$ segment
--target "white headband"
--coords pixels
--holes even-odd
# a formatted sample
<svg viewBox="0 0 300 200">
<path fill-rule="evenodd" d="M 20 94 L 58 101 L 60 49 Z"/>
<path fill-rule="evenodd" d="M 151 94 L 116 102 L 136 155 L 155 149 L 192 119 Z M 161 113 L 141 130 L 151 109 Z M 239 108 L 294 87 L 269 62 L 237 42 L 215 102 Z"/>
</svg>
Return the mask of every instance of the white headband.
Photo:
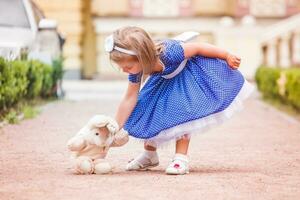
<svg viewBox="0 0 300 200">
<path fill-rule="evenodd" d="M 114 40 L 113 35 L 108 36 L 105 40 L 105 42 L 104 47 L 106 52 L 110 52 L 114 50 L 114 49 L 120 52 L 131 55 L 138 55 L 135 52 L 130 50 L 119 47 L 114 45 Z"/>
</svg>

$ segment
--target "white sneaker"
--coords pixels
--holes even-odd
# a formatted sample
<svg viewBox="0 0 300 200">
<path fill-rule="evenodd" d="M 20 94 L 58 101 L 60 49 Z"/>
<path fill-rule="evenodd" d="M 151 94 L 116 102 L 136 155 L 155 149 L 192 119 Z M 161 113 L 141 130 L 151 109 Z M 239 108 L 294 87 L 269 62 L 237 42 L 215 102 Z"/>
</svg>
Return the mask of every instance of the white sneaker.
<svg viewBox="0 0 300 200">
<path fill-rule="evenodd" d="M 189 173 L 188 160 L 187 156 L 182 154 L 175 154 L 175 155 L 172 161 L 165 171 L 167 175 L 182 175 L 187 174 Z"/>
<path fill-rule="evenodd" d="M 149 152 L 145 151 L 136 158 L 129 161 L 129 162 L 126 167 L 127 172 L 128 171 L 137 170 L 147 170 L 147 169 L 155 167 L 159 165 L 159 161 L 157 153 L 155 152 L 147 153 Z"/>
</svg>

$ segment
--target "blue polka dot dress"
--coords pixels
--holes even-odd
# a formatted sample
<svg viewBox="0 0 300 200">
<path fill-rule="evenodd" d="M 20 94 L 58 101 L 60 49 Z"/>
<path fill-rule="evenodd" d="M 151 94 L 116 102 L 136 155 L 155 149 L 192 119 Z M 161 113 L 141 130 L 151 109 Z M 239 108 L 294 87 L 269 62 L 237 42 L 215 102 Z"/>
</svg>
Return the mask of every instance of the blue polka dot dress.
<svg viewBox="0 0 300 200">
<path fill-rule="evenodd" d="M 245 80 L 242 74 L 237 70 L 232 70 L 224 60 L 205 57 L 198 55 L 185 60 L 184 52 L 180 41 L 174 40 L 163 40 L 164 50 L 160 55 L 160 59 L 164 65 L 164 70 L 159 73 L 155 73 L 150 76 L 140 91 L 137 103 L 133 111 L 124 125 L 124 129 L 128 131 L 131 136 L 144 140 L 157 147 L 168 141 L 181 138 L 183 135 L 202 132 L 207 128 L 230 118 L 233 113 L 241 108 L 241 102 L 248 97 L 253 90 L 253 86 Z M 141 81 L 141 74 L 130 74 L 128 78 L 131 82 L 136 83 Z"/>
</svg>

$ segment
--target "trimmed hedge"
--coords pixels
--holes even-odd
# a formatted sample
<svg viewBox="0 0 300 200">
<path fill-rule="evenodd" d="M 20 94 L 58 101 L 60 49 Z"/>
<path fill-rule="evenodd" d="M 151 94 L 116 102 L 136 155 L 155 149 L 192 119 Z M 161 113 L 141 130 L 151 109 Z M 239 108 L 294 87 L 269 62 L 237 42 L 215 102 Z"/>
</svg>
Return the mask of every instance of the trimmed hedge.
<svg viewBox="0 0 300 200">
<path fill-rule="evenodd" d="M 291 105 L 298 110 L 300 110 L 300 68 L 289 68 L 285 69 L 262 66 L 256 70 L 255 78 L 258 88 L 262 93 L 265 98 L 277 99 L 286 104 Z"/>
<path fill-rule="evenodd" d="M 22 100 L 29 100 L 34 99 L 40 97 L 42 98 L 57 97 L 57 93 L 56 93 L 58 81 L 62 79 L 63 74 L 62 65 L 62 59 L 57 60 L 53 62 L 53 66 L 48 65 L 35 60 L 23 61 L 24 60 L 7 61 L 0 57 L 0 114 L 6 112 L 9 108 L 14 106 L 17 103 Z"/>
<path fill-rule="evenodd" d="M 292 103 L 292 105 L 293 105 L 299 109 L 300 109 L 300 70 L 299 68 L 297 69 L 292 69 L 288 71 L 286 75 L 287 77 L 287 82 L 285 86 L 286 88 L 286 96 L 288 101 Z"/>
<path fill-rule="evenodd" d="M 26 94 L 27 87 L 28 83 L 27 74 L 29 68 L 28 67 L 27 63 L 22 65 L 18 62 L 15 61 L 11 62 L 6 62 L 4 59 L 0 58 L 0 109 L 1 111 L 6 109 L 11 106 Z"/>
</svg>

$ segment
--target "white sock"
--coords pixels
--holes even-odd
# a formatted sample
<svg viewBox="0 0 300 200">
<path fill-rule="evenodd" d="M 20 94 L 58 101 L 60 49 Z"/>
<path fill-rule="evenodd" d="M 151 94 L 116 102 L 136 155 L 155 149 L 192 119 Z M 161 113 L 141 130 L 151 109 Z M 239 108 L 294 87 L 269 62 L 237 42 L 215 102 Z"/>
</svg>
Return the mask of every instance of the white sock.
<svg viewBox="0 0 300 200">
<path fill-rule="evenodd" d="M 136 170 L 140 168 L 140 166 L 136 164 L 136 162 L 140 163 L 142 165 L 147 165 L 152 164 L 150 165 L 158 164 L 159 162 L 158 155 L 156 151 L 150 151 L 146 150 L 140 154 L 133 160 L 128 163 L 126 167 L 127 170 Z"/>
<path fill-rule="evenodd" d="M 136 160 L 140 163 L 144 165 L 145 164 L 147 164 L 151 162 L 152 163 L 158 163 L 159 161 L 158 156 L 156 151 L 152 151 L 146 150 L 137 157 L 134 159 Z"/>
<path fill-rule="evenodd" d="M 146 150 L 143 152 L 145 155 L 146 156 L 149 158 L 156 156 L 157 156 L 157 152 L 155 151 Z"/>
<path fill-rule="evenodd" d="M 188 162 L 188 156 L 184 154 L 176 153 L 174 157 L 174 159 L 178 158 L 179 159 L 186 162 L 187 164 Z"/>
<path fill-rule="evenodd" d="M 146 161 L 147 163 L 147 159 L 151 160 L 152 163 L 154 163 L 158 162 L 158 155 L 156 151 L 153 151 L 145 150 L 142 154 L 140 161 L 143 163 L 145 163 L 142 161 Z"/>
</svg>

